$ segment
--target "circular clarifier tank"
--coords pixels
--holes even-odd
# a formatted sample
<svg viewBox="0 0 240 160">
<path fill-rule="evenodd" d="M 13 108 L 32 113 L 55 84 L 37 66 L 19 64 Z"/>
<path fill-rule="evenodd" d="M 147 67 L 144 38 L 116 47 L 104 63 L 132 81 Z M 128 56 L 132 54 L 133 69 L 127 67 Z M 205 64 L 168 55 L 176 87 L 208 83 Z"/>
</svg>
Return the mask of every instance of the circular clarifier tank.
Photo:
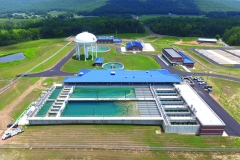
<svg viewBox="0 0 240 160">
<path fill-rule="evenodd" d="M 118 69 L 124 69 L 124 65 L 122 63 L 116 62 L 108 62 L 110 63 L 106 63 L 102 65 L 102 68 L 105 69 L 111 69 L 109 70 L 113 69 L 111 70 Z"/>
</svg>

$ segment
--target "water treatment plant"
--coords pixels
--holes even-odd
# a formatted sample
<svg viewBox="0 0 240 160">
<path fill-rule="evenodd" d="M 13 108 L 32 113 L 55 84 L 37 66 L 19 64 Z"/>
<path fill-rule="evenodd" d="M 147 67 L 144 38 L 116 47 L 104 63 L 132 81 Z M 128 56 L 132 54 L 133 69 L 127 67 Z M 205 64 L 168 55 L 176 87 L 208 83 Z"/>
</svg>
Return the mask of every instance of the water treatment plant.
<svg viewBox="0 0 240 160">
<path fill-rule="evenodd" d="M 165 133 L 187 133 L 199 135 L 222 135 L 225 127 L 224 123 L 201 98 L 189 84 L 183 82 L 179 76 L 171 74 L 166 70 L 147 70 L 143 71 L 113 70 L 80 70 L 76 77 L 67 77 L 63 80 L 63 84 L 55 84 L 50 88 L 35 102 L 31 105 L 19 122 L 19 124 L 30 125 L 69 124 L 122 124 L 145 125 L 161 125 Z"/>
</svg>

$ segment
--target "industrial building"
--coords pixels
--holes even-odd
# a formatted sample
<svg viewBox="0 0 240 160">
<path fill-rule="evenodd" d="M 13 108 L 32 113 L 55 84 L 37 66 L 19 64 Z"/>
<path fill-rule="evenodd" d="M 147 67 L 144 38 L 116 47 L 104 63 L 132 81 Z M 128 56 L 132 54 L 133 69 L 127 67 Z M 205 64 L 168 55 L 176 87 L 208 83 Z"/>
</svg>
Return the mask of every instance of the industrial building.
<svg viewBox="0 0 240 160">
<path fill-rule="evenodd" d="M 166 133 L 186 133 L 200 135 L 222 135 L 225 125 L 222 120 L 218 117 L 189 84 L 182 82 L 181 78 L 177 75 L 172 75 L 166 70 L 126 71 L 128 70 L 80 70 L 75 77 L 67 77 L 63 80 L 63 84 L 56 84 L 50 88 L 35 102 L 31 105 L 19 122 L 21 124 L 35 125 L 54 124 L 118 124 L 153 125 L 161 125 Z"/>
<path fill-rule="evenodd" d="M 97 58 L 96 58 L 93 64 L 93 66 L 102 66 L 103 62 L 104 62 L 104 58 L 99 58 L 101 57 Z"/>
<path fill-rule="evenodd" d="M 117 39 L 113 37 L 115 36 L 97 36 L 97 43 L 102 44 L 109 44 L 118 43 L 122 43 L 122 40 L 121 39 Z"/>
<path fill-rule="evenodd" d="M 140 42 L 132 41 L 133 42 L 128 42 L 126 45 L 126 50 L 129 51 L 142 51 L 143 50 L 143 46 Z"/>
<path fill-rule="evenodd" d="M 183 53 L 179 51 L 178 53 L 184 58 L 183 63 L 183 65 L 188 67 L 189 68 L 193 68 L 194 66 L 194 61 L 186 55 Z"/>
<path fill-rule="evenodd" d="M 217 39 L 203 38 L 198 38 L 198 42 L 201 43 L 217 43 Z"/>
<path fill-rule="evenodd" d="M 172 48 L 163 48 L 162 51 L 162 55 L 172 66 L 177 65 L 182 65 L 186 66 L 190 68 L 193 68 L 194 66 L 194 61 L 184 54 L 185 53 L 179 52 L 177 51 Z"/>
</svg>

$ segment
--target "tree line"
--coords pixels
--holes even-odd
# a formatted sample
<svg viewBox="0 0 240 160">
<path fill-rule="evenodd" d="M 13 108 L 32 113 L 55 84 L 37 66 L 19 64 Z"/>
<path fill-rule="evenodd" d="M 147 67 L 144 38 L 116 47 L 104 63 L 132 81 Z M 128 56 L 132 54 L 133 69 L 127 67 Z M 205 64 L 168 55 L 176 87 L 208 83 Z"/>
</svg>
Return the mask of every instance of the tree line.
<svg viewBox="0 0 240 160">
<path fill-rule="evenodd" d="M 234 27 L 230 29 L 227 29 L 224 34 L 223 37 L 223 41 L 230 45 L 235 46 L 240 46 L 240 27 L 238 26 Z"/>
<path fill-rule="evenodd" d="M 141 33 L 145 32 L 144 28 L 139 21 L 133 19 L 129 16 L 123 16 L 119 17 L 111 16 L 105 17 L 83 18 L 75 19 L 77 18 L 66 19 L 62 19 L 58 17 L 51 18 L 47 19 L 37 20 L 29 20 L 21 22 L 16 23 L 8 22 L 4 23 L 0 26 L 3 30 L 0 33 L 0 46 L 12 44 L 24 41 L 33 40 L 41 38 L 49 38 L 66 37 L 72 35 L 76 35 L 81 32 L 86 31 L 90 32 L 96 35 L 111 33 L 113 34 L 117 32 L 120 33 L 132 33 L 137 31 Z"/>
<path fill-rule="evenodd" d="M 144 21 L 145 26 L 146 25 L 157 34 L 176 36 L 185 37 L 216 37 L 214 36 L 219 35 L 222 37 L 227 29 L 230 29 L 235 26 L 240 26 L 240 19 L 238 18 L 221 18 L 223 19 L 217 18 L 198 18 L 182 17 L 178 18 L 168 17 L 158 17 L 160 18 L 149 19 Z"/>
</svg>

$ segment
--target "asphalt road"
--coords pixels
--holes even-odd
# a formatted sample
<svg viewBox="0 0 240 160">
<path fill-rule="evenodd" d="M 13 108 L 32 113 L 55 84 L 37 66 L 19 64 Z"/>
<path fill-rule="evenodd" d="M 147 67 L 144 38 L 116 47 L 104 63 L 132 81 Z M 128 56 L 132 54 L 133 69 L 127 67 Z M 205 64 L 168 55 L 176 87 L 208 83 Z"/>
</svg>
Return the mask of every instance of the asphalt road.
<svg viewBox="0 0 240 160">
<path fill-rule="evenodd" d="M 63 65 L 74 55 L 76 51 L 75 50 L 74 48 L 71 52 L 52 68 L 49 70 L 43 72 L 32 74 L 28 74 L 28 77 L 47 77 L 62 76 L 74 76 L 74 74 L 73 73 L 69 73 L 63 72 L 60 70 Z"/>
<path fill-rule="evenodd" d="M 203 99 L 212 109 L 223 121 L 226 125 L 225 132 L 230 136 L 240 136 L 240 124 L 220 106 L 203 88 L 196 83 L 195 82 L 195 87 L 196 91 L 200 94 Z M 44 77 L 63 76 L 73 76 L 75 75 L 71 73 L 67 73 L 60 71 L 61 67 L 74 55 L 75 51 L 76 50 L 72 50 L 71 52 L 56 65 L 52 68 L 50 70 L 39 73 L 34 74 L 30 74 L 27 76 L 32 77 Z M 166 69 L 172 74 L 176 74 L 182 76 L 190 76 L 194 74 L 190 72 L 185 72 L 175 69 L 170 66 L 166 65 L 158 56 L 154 55 L 148 55 L 146 56 L 150 56 L 156 60 L 162 68 L 162 69 Z M 230 80 L 239 81 L 240 83 L 240 79 L 226 76 L 212 74 L 198 73 L 194 73 L 195 76 L 209 76 L 213 77 L 226 79 Z M 116 50 L 118 51 L 120 46 L 116 46 Z"/>
</svg>

